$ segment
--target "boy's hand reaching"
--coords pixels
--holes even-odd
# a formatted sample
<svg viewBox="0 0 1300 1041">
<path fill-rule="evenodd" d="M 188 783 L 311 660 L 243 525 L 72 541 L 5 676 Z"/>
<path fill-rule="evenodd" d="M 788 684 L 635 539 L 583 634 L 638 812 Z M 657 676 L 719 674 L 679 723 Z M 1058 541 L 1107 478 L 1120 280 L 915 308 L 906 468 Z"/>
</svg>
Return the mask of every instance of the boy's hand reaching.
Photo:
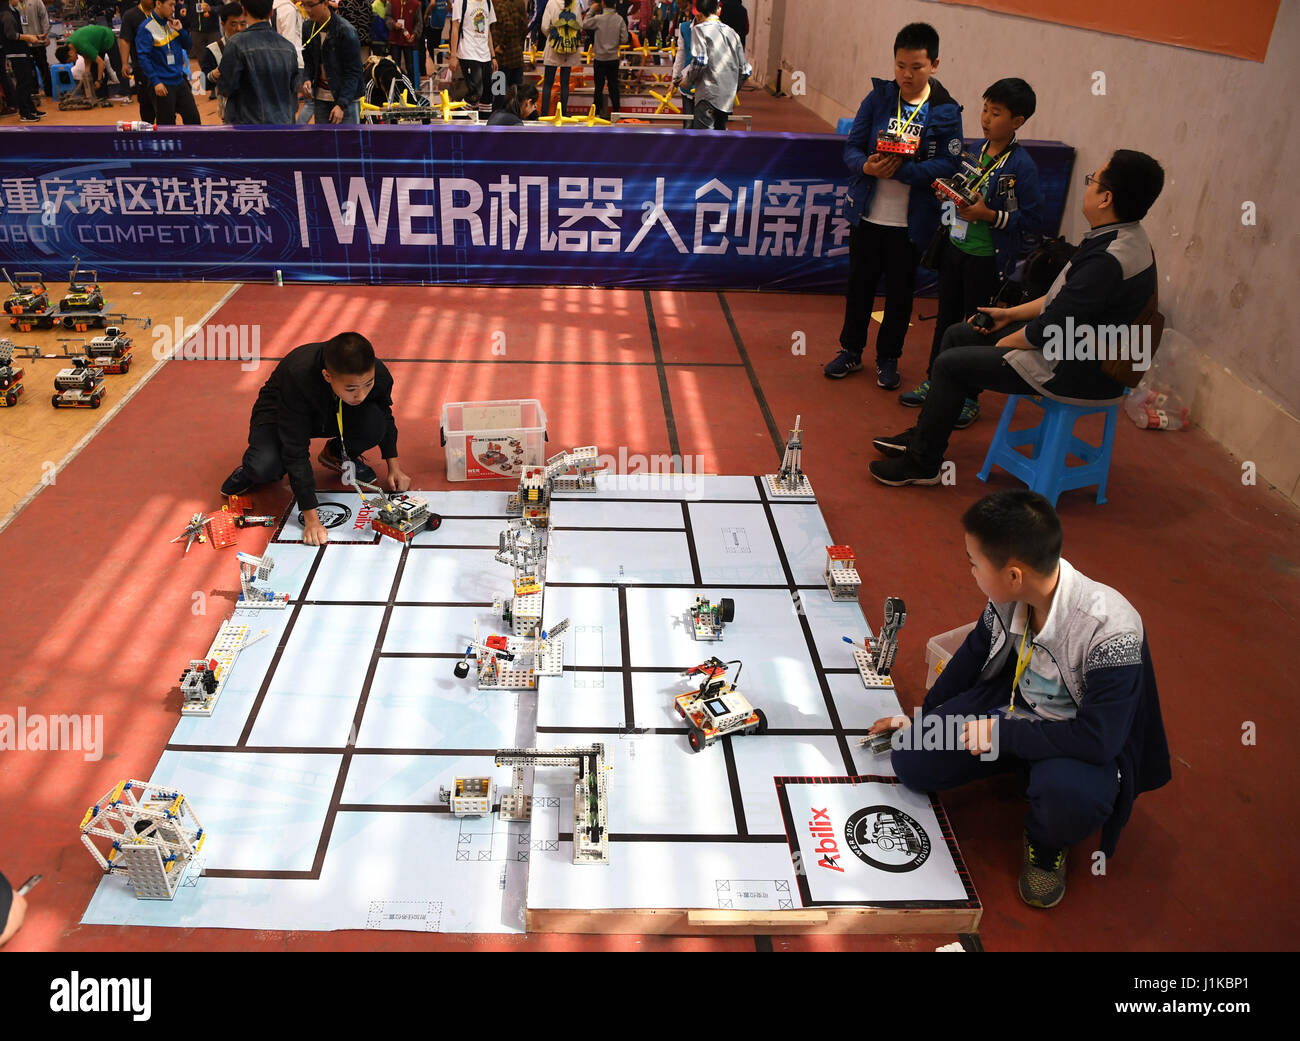
<svg viewBox="0 0 1300 1041">
<path fill-rule="evenodd" d="M 388 472 L 385 482 L 388 490 L 395 492 L 404 492 L 409 490 L 411 486 L 411 479 L 394 461 L 388 464 Z"/>
<path fill-rule="evenodd" d="M 322 546 L 328 542 L 328 533 L 321 521 L 304 518 L 304 528 L 303 543 L 310 546 Z"/>
<path fill-rule="evenodd" d="M 903 715 L 896 715 L 889 717 L 883 717 L 874 722 L 868 730 L 868 734 L 872 735 L 898 729 L 905 729 L 913 724 L 910 717 Z"/>
</svg>

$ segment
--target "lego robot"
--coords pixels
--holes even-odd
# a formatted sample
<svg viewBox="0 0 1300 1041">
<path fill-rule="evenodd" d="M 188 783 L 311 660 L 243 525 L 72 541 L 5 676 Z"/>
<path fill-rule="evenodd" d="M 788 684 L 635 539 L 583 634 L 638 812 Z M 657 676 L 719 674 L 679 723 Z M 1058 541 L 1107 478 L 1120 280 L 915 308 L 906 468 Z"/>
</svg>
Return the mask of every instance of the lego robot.
<svg viewBox="0 0 1300 1041">
<path fill-rule="evenodd" d="M 83 842 L 105 873 L 125 875 L 139 899 L 172 900 L 191 862 L 201 852 L 206 834 L 191 805 L 182 793 L 137 780 L 124 780 L 87 810 L 80 827 Z"/>
<path fill-rule="evenodd" d="M 937 178 L 932 183 L 932 187 L 935 191 L 960 207 L 967 207 L 979 201 L 978 192 L 972 187 L 982 175 L 982 171 L 967 158 L 963 157 L 960 171 L 947 178 Z"/>
<path fill-rule="evenodd" d="M 903 599 L 896 597 L 890 597 L 885 600 L 883 625 L 878 636 L 874 638 L 868 637 L 864 646 L 854 648 L 854 658 L 866 689 L 894 688 L 894 683 L 890 674 L 897 650 L 897 633 L 903 627 L 906 617 L 906 609 Z M 853 640 L 846 636 L 843 641 L 853 644 Z"/>
<path fill-rule="evenodd" d="M 5 269 L 0 269 L 14 291 L 5 299 L 4 310 L 10 317 L 10 324 L 26 332 L 37 326 L 48 325 L 50 321 L 50 303 L 47 288 L 40 274 L 36 272 L 19 272 L 13 277 Z"/>
<path fill-rule="evenodd" d="M 19 398 L 23 392 L 23 386 L 21 382 L 24 369 L 11 365 L 15 346 L 9 340 L 0 340 L 0 406 L 9 407 L 16 405 Z"/>
<path fill-rule="evenodd" d="M 532 798 L 524 793 L 524 769 L 528 767 L 568 767 L 574 769 L 573 864 L 609 864 L 607 770 L 603 743 L 582 747 L 562 747 L 549 749 L 517 748 L 499 750 L 493 760 L 497 766 L 513 767 L 512 793 L 502 796 L 499 817 L 504 820 L 529 821 Z"/>
<path fill-rule="evenodd" d="M 697 595 L 694 604 L 689 610 L 692 623 L 692 634 L 697 641 L 720 641 L 723 637 L 724 625 L 734 620 L 734 600 L 730 598 L 721 598 L 717 604 L 712 603 L 702 595 Z"/>
<path fill-rule="evenodd" d="M 737 681 L 742 667 L 739 661 L 725 662 L 713 657 L 682 674 L 701 677 L 698 688 L 675 698 L 676 709 L 689 725 L 688 742 L 692 751 L 698 752 L 726 735 L 761 734 L 767 730 L 767 720 L 762 710 L 754 708 L 737 689 L 735 683 L 727 684 L 727 665 L 738 664 Z"/>
<path fill-rule="evenodd" d="M 59 311 L 64 314 L 71 314 L 75 312 L 85 312 L 96 314 L 104 309 L 104 297 L 98 281 L 78 282 L 79 258 L 74 256 L 74 267 L 69 275 L 67 292 L 60 302 Z M 97 279 L 97 273 L 92 271 L 92 279 Z"/>
<path fill-rule="evenodd" d="M 103 370 L 90 365 L 89 360 L 84 358 L 72 359 L 72 366 L 59 370 L 55 377 L 54 385 L 56 393 L 52 397 L 51 403 L 54 408 L 69 407 L 88 407 L 94 409 L 100 408 L 106 390 L 103 384 Z"/>
<path fill-rule="evenodd" d="M 828 590 L 833 601 L 857 601 L 861 583 L 860 575 L 856 568 L 856 557 L 850 546 L 828 546 L 824 575 Z"/>
<path fill-rule="evenodd" d="M 452 814 L 458 818 L 485 816 L 490 814 L 496 801 L 496 786 L 493 779 L 486 777 L 458 777 L 453 780 L 453 788 L 440 787 L 439 800 L 448 806 Z"/>
<path fill-rule="evenodd" d="M 813 492 L 810 483 L 801 468 L 802 452 L 802 433 L 801 415 L 796 417 L 796 421 L 787 440 L 780 469 L 776 474 L 766 474 L 764 480 L 768 494 L 774 497 L 813 497 Z"/>
<path fill-rule="evenodd" d="M 105 330 L 104 335 L 96 337 L 83 345 L 83 350 L 88 359 L 108 374 L 124 374 L 128 372 L 133 355 L 131 349 L 133 341 L 131 337 L 125 335 L 119 327 L 111 326 Z"/>
</svg>

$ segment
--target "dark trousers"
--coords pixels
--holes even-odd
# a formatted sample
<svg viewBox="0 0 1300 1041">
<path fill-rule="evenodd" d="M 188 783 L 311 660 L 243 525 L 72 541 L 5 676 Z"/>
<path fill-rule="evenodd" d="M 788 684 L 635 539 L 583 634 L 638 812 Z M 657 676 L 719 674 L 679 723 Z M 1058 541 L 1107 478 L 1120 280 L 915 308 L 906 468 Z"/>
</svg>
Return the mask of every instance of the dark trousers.
<svg viewBox="0 0 1300 1041">
<path fill-rule="evenodd" d="M 138 70 L 135 76 L 135 90 L 139 106 L 141 121 L 153 124 L 156 120 L 155 94 L 152 86 Z"/>
<path fill-rule="evenodd" d="M 109 50 L 106 56 L 109 65 L 112 69 L 118 81 L 117 90 L 124 94 L 128 89 L 119 46 L 115 44 Z M 107 87 L 103 92 L 104 96 L 109 94 Z"/>
<path fill-rule="evenodd" d="M 248 448 L 243 456 L 242 465 L 254 482 L 259 484 L 277 482 L 286 472 L 283 460 L 282 445 L 276 424 L 250 425 Z M 377 446 L 387 430 L 387 417 L 379 406 L 369 402 L 363 402 L 360 406 L 344 408 L 343 423 L 346 456 L 355 460 L 364 452 Z M 338 434 L 335 417 L 328 419 L 312 429 L 312 438 L 337 438 Z"/>
<path fill-rule="evenodd" d="M 876 361 L 900 359 L 912 310 L 917 252 L 908 235 L 908 229 L 872 224 L 863 219 L 850 232 L 850 258 L 844 322 L 840 337 L 841 348 L 860 357 L 866 346 L 877 284 L 883 272 L 885 280 L 884 316 L 876 340 Z"/>
<path fill-rule="evenodd" d="M 617 111 L 620 103 L 619 68 L 618 58 L 607 61 L 597 61 L 593 62 L 594 74 L 594 103 L 598 114 L 602 111 L 603 90 L 607 84 L 610 97 L 610 112 Z"/>
<path fill-rule="evenodd" d="M 38 83 L 38 89 L 44 92 L 48 97 L 53 98 L 52 83 L 47 52 L 44 45 L 35 45 L 30 48 L 32 58 Z"/>
<path fill-rule="evenodd" d="M 523 67 L 514 68 L 503 68 L 499 70 L 504 78 L 500 85 L 503 89 L 498 93 L 493 89 L 492 96 L 492 108 L 494 112 L 504 108 L 510 86 L 516 87 L 517 91 L 523 87 Z"/>
<path fill-rule="evenodd" d="M 693 117 L 691 129 L 702 130 L 715 130 L 722 131 L 726 130 L 730 114 L 720 110 L 707 101 L 696 100 L 693 107 Z"/>
<path fill-rule="evenodd" d="M 560 105 L 565 114 L 569 114 L 568 109 L 571 67 L 567 66 L 560 67 L 548 65 L 544 67 L 541 114 L 545 116 L 550 114 L 550 101 L 557 68 L 560 73 Z"/>
<path fill-rule="evenodd" d="M 23 116 L 36 114 L 37 109 L 32 97 L 37 91 L 33 64 L 30 54 L 23 52 L 8 55 L 8 61 L 12 67 L 14 76 L 10 77 L 4 68 L 5 57 L 0 55 L 0 84 L 10 104 L 16 107 Z"/>
<path fill-rule="evenodd" d="M 199 125 L 201 121 L 192 93 L 189 80 L 187 79 L 178 84 L 167 84 L 167 94 L 159 96 L 155 91 L 153 98 L 156 115 L 156 122 L 161 125 L 175 125 L 178 114 L 185 125 Z"/>
<path fill-rule="evenodd" d="M 892 766 L 901 783 L 917 792 L 938 792 L 1008 771 L 1027 768 L 1029 779 L 1027 794 L 1031 805 L 1024 825 L 1032 841 L 1048 848 L 1061 848 L 1081 842 L 1096 831 L 1110 818 L 1118 792 L 1118 763 L 1098 765 L 1063 757 L 1027 761 L 1000 754 L 997 759 L 985 760 L 961 748 L 928 749 L 902 747 L 891 752 Z M 1010 683 L 982 685 L 951 698 L 931 714 L 922 715 L 922 724 L 928 716 L 993 716 L 1009 699 Z M 953 733 L 951 726 L 945 726 L 945 735 Z"/>
<path fill-rule="evenodd" d="M 978 307 L 988 306 L 996 290 L 998 281 L 995 256 L 975 256 L 964 252 L 949 240 L 945 240 L 938 269 L 938 310 L 927 375 L 931 374 L 934 362 L 940 351 L 943 335 L 950 326 L 964 322 L 975 314 Z"/>
<path fill-rule="evenodd" d="M 420 86 L 421 72 L 424 62 L 422 49 L 419 45 L 393 47 L 393 58 L 399 65 L 404 67 L 413 87 L 418 90 Z"/>
<path fill-rule="evenodd" d="M 466 95 L 464 100 L 471 106 L 476 106 L 480 112 L 490 111 L 491 105 L 489 94 L 493 70 L 491 63 L 460 59 L 460 68 L 466 82 Z"/>
<path fill-rule="evenodd" d="M 1004 359 L 1017 349 L 996 347 L 998 340 L 1023 327 L 1027 323 L 1013 323 L 994 333 L 986 334 L 964 322 L 949 327 L 943 337 L 940 351 L 932 367 L 930 389 L 906 452 L 908 461 L 932 472 L 941 466 L 951 433 L 959 418 L 965 398 L 976 398 L 983 389 L 1009 394 L 1031 394 L 1036 392 Z"/>
</svg>

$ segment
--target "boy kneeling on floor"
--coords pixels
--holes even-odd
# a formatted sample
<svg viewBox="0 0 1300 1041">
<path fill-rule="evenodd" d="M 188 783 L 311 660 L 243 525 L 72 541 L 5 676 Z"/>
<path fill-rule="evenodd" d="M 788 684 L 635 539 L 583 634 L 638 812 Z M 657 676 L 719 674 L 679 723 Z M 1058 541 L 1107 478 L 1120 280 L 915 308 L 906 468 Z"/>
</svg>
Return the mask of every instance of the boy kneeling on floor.
<svg viewBox="0 0 1300 1041">
<path fill-rule="evenodd" d="M 304 543 L 319 546 L 327 542 L 327 532 L 319 519 L 315 480 L 310 459 L 311 438 L 329 438 L 317 460 L 328 469 L 342 473 L 345 461 L 354 464 L 356 481 L 376 484 L 377 473 L 360 457 L 362 452 L 377 446 L 387 466 L 386 487 L 391 491 L 408 491 L 412 480 L 400 467 L 397 456 L 397 431 L 392 412 L 393 377 L 383 362 L 377 360 L 371 343 L 359 333 L 347 332 L 326 341 L 298 346 L 280 361 L 260 391 L 251 415 L 248 447 L 241 464 L 227 478 L 220 491 L 227 496 L 244 494 L 259 484 L 277 481 L 287 472 L 299 509 L 303 511 Z"/>
<path fill-rule="evenodd" d="M 895 728 L 891 765 L 902 784 L 921 792 L 940 791 L 1008 770 L 1027 772 L 1030 808 L 1025 824 L 1019 894 L 1029 906 L 1053 907 L 1064 897 L 1067 849 L 1101 829 L 1101 851 L 1109 859 L 1137 795 L 1170 781 L 1169 756 L 1153 670 L 1140 616 L 1121 594 L 1081 574 L 1061 557 L 1062 529 L 1054 508 L 1043 496 L 1026 490 L 1009 490 L 985 496 L 964 513 L 965 543 L 976 584 L 989 599 L 981 618 L 925 697 L 915 730 L 905 715 L 874 722 L 871 734 Z M 949 742 L 920 741 L 921 731 L 954 735 Z"/>
</svg>

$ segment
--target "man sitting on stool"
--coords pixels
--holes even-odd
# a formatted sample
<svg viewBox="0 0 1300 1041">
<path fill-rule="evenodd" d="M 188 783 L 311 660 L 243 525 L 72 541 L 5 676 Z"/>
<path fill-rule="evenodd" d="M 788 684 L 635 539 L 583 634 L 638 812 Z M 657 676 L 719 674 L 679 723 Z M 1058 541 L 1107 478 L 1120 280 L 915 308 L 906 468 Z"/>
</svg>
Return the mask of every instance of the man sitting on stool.
<svg viewBox="0 0 1300 1041">
<path fill-rule="evenodd" d="M 944 453 L 967 398 L 976 398 L 982 389 L 1009 394 L 1039 394 L 1072 404 L 1119 399 L 1125 388 L 1103 373 L 1099 359 L 1074 357 L 1073 350 L 1045 352 L 1044 347 L 1051 339 L 1061 346 L 1065 330 L 1131 325 L 1156 292 L 1155 258 L 1141 222 L 1163 187 L 1163 170 L 1153 158 L 1138 151 L 1118 150 L 1098 172 L 1087 176 L 1082 208 L 1091 228 L 1080 247 L 1044 296 L 1012 308 L 978 308 L 993 321 L 986 331 L 966 322 L 952 325 L 945 333 L 933 365 L 930 390 L 916 426 L 900 435 L 874 438 L 873 445 L 888 458 L 870 463 L 872 477 L 889 486 L 940 484 Z"/>
<path fill-rule="evenodd" d="M 246 494 L 254 485 L 277 481 L 287 472 L 299 508 L 304 514 L 304 543 L 315 546 L 326 544 L 328 536 L 318 516 L 315 480 L 310 461 L 310 440 L 319 437 L 330 438 L 317 459 L 327 469 L 342 473 L 346 462 L 350 462 L 360 483 L 377 483 L 375 471 L 361 459 L 361 453 L 378 445 L 387 467 L 386 485 L 390 491 L 407 491 L 412 483 L 397 461 L 397 431 L 392 412 L 393 377 L 387 367 L 376 359 L 371 343 L 359 333 L 347 332 L 325 341 L 300 345 L 280 361 L 260 391 L 251 416 L 247 452 L 220 489 L 225 496 Z"/>
</svg>

